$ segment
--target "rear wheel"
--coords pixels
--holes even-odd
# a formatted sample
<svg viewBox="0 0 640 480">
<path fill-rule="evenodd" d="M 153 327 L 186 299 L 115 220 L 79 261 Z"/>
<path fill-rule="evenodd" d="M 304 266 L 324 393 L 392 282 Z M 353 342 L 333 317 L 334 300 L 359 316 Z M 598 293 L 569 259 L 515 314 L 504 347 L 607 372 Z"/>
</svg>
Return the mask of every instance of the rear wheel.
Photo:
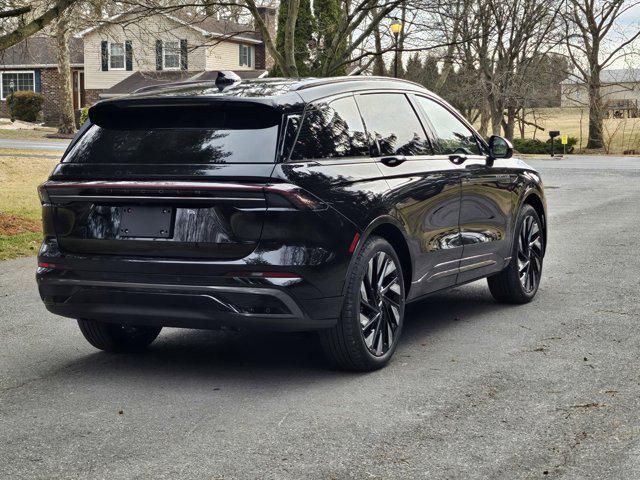
<svg viewBox="0 0 640 480">
<path fill-rule="evenodd" d="M 154 341 L 161 331 L 162 327 L 143 326 L 134 326 L 103 322 L 86 319 L 78 319 L 78 324 L 82 333 L 87 341 L 95 348 L 109 352 L 132 352 L 141 351 Z"/>
<path fill-rule="evenodd" d="M 524 205 L 520 212 L 516 227 L 511 260 L 508 266 L 501 272 L 488 278 L 488 283 L 491 293 L 496 300 L 507 303 L 527 303 L 533 299 L 538 289 L 541 278 L 544 253 L 544 238 L 541 221 L 536 211 L 529 205 Z"/>
<path fill-rule="evenodd" d="M 320 332 L 320 339 L 327 358 L 336 366 L 349 370 L 368 371 L 383 367 L 390 359 L 395 351 L 402 329 L 404 313 L 404 289 L 401 265 L 397 254 L 387 241 L 378 237 L 371 237 L 366 242 L 353 262 L 346 290 L 341 316 L 336 326 L 330 329 Z"/>
</svg>

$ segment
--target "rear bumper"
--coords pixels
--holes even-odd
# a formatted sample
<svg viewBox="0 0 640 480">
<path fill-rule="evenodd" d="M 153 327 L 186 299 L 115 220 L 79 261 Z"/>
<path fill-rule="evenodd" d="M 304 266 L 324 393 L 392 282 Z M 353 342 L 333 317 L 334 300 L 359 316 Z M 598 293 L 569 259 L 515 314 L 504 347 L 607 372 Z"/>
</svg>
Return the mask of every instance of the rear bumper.
<svg viewBox="0 0 640 480">
<path fill-rule="evenodd" d="M 38 268 L 37 278 L 40 294 L 47 309 L 54 314 L 72 318 L 85 318 L 123 324 L 212 329 L 227 327 L 290 331 L 300 331 L 324 329 L 335 325 L 342 303 L 342 297 L 302 298 L 295 297 L 295 285 L 267 286 L 263 284 L 230 285 L 228 279 L 224 285 L 216 285 L 216 278 L 200 279 L 197 283 L 167 282 L 168 278 L 161 278 L 162 282 L 150 281 L 149 277 L 138 281 L 86 278 L 71 278 L 62 271 Z"/>
</svg>

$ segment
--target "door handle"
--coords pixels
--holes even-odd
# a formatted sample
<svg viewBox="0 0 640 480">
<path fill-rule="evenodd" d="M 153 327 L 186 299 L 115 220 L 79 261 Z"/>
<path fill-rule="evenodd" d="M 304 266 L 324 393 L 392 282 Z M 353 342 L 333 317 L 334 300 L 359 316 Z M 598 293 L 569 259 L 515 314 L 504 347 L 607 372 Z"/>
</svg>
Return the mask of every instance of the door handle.
<svg viewBox="0 0 640 480">
<path fill-rule="evenodd" d="M 456 165 L 460 165 L 464 163 L 467 159 L 467 156 L 463 154 L 454 154 L 449 156 L 449 160 Z"/>
<path fill-rule="evenodd" d="M 406 161 L 406 157 L 404 156 L 391 156 L 387 157 L 380 158 L 380 162 L 387 166 L 392 167 L 396 166 Z"/>
</svg>

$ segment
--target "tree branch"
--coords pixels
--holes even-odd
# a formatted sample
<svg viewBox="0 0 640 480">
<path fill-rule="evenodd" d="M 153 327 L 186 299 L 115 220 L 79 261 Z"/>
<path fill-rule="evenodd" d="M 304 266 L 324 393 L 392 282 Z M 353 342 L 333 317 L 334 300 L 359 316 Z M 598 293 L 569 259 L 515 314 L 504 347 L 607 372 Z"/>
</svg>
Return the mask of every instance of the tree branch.
<svg viewBox="0 0 640 480">
<path fill-rule="evenodd" d="M 66 9 L 78 0 L 59 0 L 56 4 L 39 17 L 7 34 L 0 37 L 0 51 L 4 50 L 35 34 L 60 16 Z"/>
</svg>

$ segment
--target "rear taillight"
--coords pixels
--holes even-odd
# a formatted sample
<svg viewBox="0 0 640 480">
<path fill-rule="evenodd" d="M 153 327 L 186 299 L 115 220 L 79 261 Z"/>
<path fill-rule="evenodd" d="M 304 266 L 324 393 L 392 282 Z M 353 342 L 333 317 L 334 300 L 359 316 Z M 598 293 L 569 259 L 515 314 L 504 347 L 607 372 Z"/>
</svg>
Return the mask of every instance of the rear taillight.
<svg viewBox="0 0 640 480">
<path fill-rule="evenodd" d="M 46 204 L 50 203 L 49 197 L 44 184 L 42 184 L 38 186 L 38 193 L 40 200 L 41 204 Z"/>
<path fill-rule="evenodd" d="M 324 210 L 329 207 L 326 203 L 311 194 L 296 186 L 288 184 L 270 185 L 265 188 L 266 196 L 270 207 L 280 207 L 293 206 L 298 209 L 303 210 Z"/>
</svg>

